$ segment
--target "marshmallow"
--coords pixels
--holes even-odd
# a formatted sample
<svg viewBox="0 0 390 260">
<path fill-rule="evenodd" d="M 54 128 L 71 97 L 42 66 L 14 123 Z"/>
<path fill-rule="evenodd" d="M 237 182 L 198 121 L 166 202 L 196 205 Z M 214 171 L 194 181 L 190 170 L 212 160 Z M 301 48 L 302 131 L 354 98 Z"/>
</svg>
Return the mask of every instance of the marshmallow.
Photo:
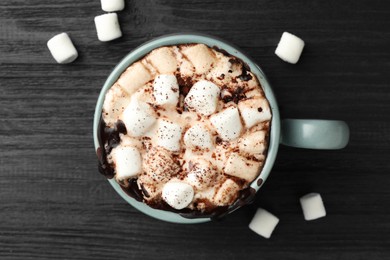
<svg viewBox="0 0 390 260">
<path fill-rule="evenodd" d="M 122 73 L 122 74 L 118 80 L 118 84 L 123 87 L 124 90 L 131 95 L 143 86 L 149 81 L 152 79 L 152 75 L 150 73 L 144 66 L 141 62 L 136 62 L 126 69 L 126 71 Z"/>
<path fill-rule="evenodd" d="M 182 132 L 182 127 L 179 125 L 175 123 L 163 119 L 158 121 L 160 122 L 159 123 L 157 131 L 157 145 L 171 151 L 179 151 L 180 149 L 180 143 Z"/>
<path fill-rule="evenodd" d="M 242 130 L 242 126 L 241 121 L 238 110 L 236 107 L 229 107 L 218 113 L 211 116 L 210 120 L 212 124 L 216 129 L 216 130 L 222 139 L 226 141 L 234 140 L 240 136 Z"/>
<path fill-rule="evenodd" d="M 215 204 L 219 206 L 231 205 L 237 198 L 240 188 L 237 183 L 230 179 L 227 179 L 218 190 L 215 195 L 213 199 Z"/>
<path fill-rule="evenodd" d="M 157 104 L 160 105 L 169 105 L 176 106 L 178 102 L 179 98 L 179 86 L 176 77 L 172 75 L 161 74 L 156 77 L 153 84 L 154 91 L 153 93 Z"/>
<path fill-rule="evenodd" d="M 271 235 L 277 225 L 279 221 L 279 218 L 278 218 L 269 212 L 261 208 L 258 208 L 252 220 L 249 225 L 249 228 L 256 233 L 264 237 L 265 238 L 270 238 Z"/>
<path fill-rule="evenodd" d="M 142 163 L 141 156 L 138 150 L 133 147 L 128 147 L 118 146 L 112 150 L 112 157 L 115 164 L 116 174 L 116 179 L 122 180 L 130 178 L 135 177 L 142 172 Z"/>
<path fill-rule="evenodd" d="M 124 0 L 101 0 L 101 7 L 103 11 L 110 12 L 120 11 L 123 10 L 125 5 Z"/>
<path fill-rule="evenodd" d="M 259 162 L 248 160 L 237 153 L 231 153 L 231 154 L 228 159 L 225 166 L 224 171 L 227 175 L 234 176 L 245 180 L 249 182 L 253 181 L 257 176 L 259 174 L 259 170 L 261 165 L 261 163 Z"/>
<path fill-rule="evenodd" d="M 194 196 L 194 191 L 191 185 L 188 184 L 184 182 L 177 181 L 176 179 L 165 184 L 162 190 L 162 197 L 167 204 L 174 208 L 179 210 L 184 208 L 189 205 L 192 201 Z"/>
<path fill-rule="evenodd" d="M 166 73 L 172 73 L 176 72 L 178 64 L 178 62 L 171 49 L 172 48 L 166 47 L 162 47 L 152 51 L 147 57 L 147 59 L 159 73 L 163 74 Z"/>
<path fill-rule="evenodd" d="M 67 33 L 61 33 L 57 35 L 56 35 L 50 39 L 47 43 L 47 47 L 48 47 L 53 57 L 56 61 L 57 63 L 64 64 L 69 63 L 73 61 L 78 57 L 78 53 L 71 40 Z"/>
<path fill-rule="evenodd" d="M 103 105 L 103 111 L 102 116 L 106 123 L 107 124 L 111 126 L 115 124 L 118 120 L 126 107 L 127 107 L 130 102 L 130 98 L 126 92 L 117 84 L 114 84 L 108 91 L 105 96 L 105 99 Z"/>
<path fill-rule="evenodd" d="M 202 44 L 195 44 L 197 45 L 190 46 L 182 50 L 182 52 L 186 57 L 194 66 L 197 74 L 202 74 L 208 72 L 213 64 L 216 62 L 215 55 L 206 45 Z"/>
<path fill-rule="evenodd" d="M 130 136 L 137 137 L 144 135 L 154 124 L 156 121 L 156 115 L 155 111 L 151 107 L 151 106 L 143 102 L 140 102 L 135 99 L 131 99 L 130 104 L 126 108 L 123 113 L 122 120 L 126 126 L 127 132 Z"/>
<path fill-rule="evenodd" d="M 264 152 L 265 146 L 264 141 L 265 143 L 265 136 L 266 132 L 264 131 L 258 131 L 251 133 L 247 134 L 239 139 L 239 146 L 240 152 L 241 152 L 253 155 L 256 154 L 260 154 Z"/>
<path fill-rule="evenodd" d="M 243 101 L 239 101 L 238 106 L 239 110 L 245 124 L 246 128 L 250 128 L 261 122 L 263 122 L 271 119 L 271 112 L 268 103 L 265 98 L 256 98 L 254 99 L 250 99 Z"/>
<path fill-rule="evenodd" d="M 140 176 L 143 183 L 148 183 L 152 184 L 159 183 L 166 183 L 171 177 L 177 173 L 180 169 L 179 165 L 174 161 L 169 152 L 162 148 L 154 147 L 146 152 L 143 162 L 143 168 L 146 174 Z"/>
<path fill-rule="evenodd" d="M 192 159 L 188 165 L 189 171 L 186 179 L 189 184 L 195 187 L 200 190 L 201 190 L 210 186 L 211 182 L 215 180 L 216 175 L 216 171 L 212 168 L 212 164 L 208 161 L 201 158 L 196 158 L 198 159 L 193 160 Z"/>
<path fill-rule="evenodd" d="M 200 80 L 193 85 L 187 95 L 184 101 L 188 108 L 192 109 L 199 113 L 207 116 L 215 112 L 217 108 L 217 102 L 219 97 L 220 91 L 219 87 L 213 83 L 209 81 L 204 80 Z"/>
<path fill-rule="evenodd" d="M 211 149 L 213 146 L 211 135 L 209 132 L 205 127 L 200 124 L 196 124 L 187 130 L 184 136 L 184 142 L 187 148 Z"/>
<path fill-rule="evenodd" d="M 283 60 L 290 63 L 295 64 L 297 63 L 299 59 L 305 44 L 303 40 L 296 36 L 287 32 L 284 32 L 276 49 L 275 52 L 276 55 Z"/>
<path fill-rule="evenodd" d="M 306 221 L 317 219 L 326 216 L 326 213 L 323 201 L 320 194 L 316 193 L 310 193 L 300 198 L 300 201 L 304 216 L 305 220 L 308 220 Z"/>
<path fill-rule="evenodd" d="M 107 14 L 99 15 L 94 18 L 97 34 L 99 40 L 104 42 L 113 40 L 122 36 L 122 33 L 119 25 L 117 13 L 109 13 Z"/>
</svg>

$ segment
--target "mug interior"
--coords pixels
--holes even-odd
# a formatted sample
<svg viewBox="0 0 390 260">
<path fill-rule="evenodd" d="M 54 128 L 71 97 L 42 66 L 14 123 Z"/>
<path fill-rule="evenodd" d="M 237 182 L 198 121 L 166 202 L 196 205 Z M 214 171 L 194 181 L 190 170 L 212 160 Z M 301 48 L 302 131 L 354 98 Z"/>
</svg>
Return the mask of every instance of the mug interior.
<svg viewBox="0 0 390 260">
<path fill-rule="evenodd" d="M 261 172 L 257 178 L 249 186 L 257 191 L 263 184 L 266 180 L 271 170 L 275 160 L 279 145 L 280 137 L 280 118 L 277 103 L 273 92 L 265 75 L 258 65 L 255 63 L 234 46 L 214 37 L 200 34 L 175 34 L 160 37 L 152 40 L 140 46 L 132 51 L 121 60 L 108 77 L 99 95 L 94 116 L 93 129 L 94 145 L 96 150 L 100 147 L 98 135 L 100 119 L 105 96 L 106 93 L 127 67 L 142 58 L 152 50 L 163 46 L 193 43 L 202 43 L 211 47 L 216 47 L 225 51 L 234 56 L 238 57 L 250 67 L 252 73 L 256 75 L 261 84 L 272 111 L 272 116 L 269 145 L 265 163 Z M 145 203 L 139 202 L 127 195 L 113 177 L 113 179 L 109 179 L 110 183 L 123 199 L 140 211 L 154 218 L 169 222 L 187 224 L 200 223 L 210 221 L 210 218 L 185 218 L 176 213 L 172 212 L 155 209 L 150 207 Z"/>
</svg>

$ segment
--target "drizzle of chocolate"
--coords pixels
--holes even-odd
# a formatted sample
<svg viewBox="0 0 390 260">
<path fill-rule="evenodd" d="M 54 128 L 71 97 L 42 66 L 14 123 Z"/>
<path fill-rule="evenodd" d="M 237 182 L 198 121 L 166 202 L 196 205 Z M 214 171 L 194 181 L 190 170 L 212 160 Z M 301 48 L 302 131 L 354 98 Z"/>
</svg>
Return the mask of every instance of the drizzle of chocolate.
<svg viewBox="0 0 390 260">
<path fill-rule="evenodd" d="M 137 183 L 137 179 L 132 178 L 134 179 L 129 179 L 128 184 L 129 185 L 125 186 L 120 185 L 120 186 L 125 193 L 129 196 L 135 199 L 140 202 L 144 202 L 143 201 L 144 194 L 146 196 L 143 191 L 144 190 L 140 189 Z"/>
<path fill-rule="evenodd" d="M 260 177 L 257 181 L 257 185 L 260 187 L 262 185 L 263 181 L 262 177 L 261 179 Z"/>
<path fill-rule="evenodd" d="M 240 80 L 244 81 L 248 81 L 252 79 L 252 75 L 249 73 L 247 72 L 250 72 L 250 68 L 249 67 L 245 62 L 241 61 L 243 65 L 242 70 L 242 74 L 239 76 L 238 76 Z"/>
<path fill-rule="evenodd" d="M 114 148 L 119 145 L 120 141 L 120 134 L 126 134 L 127 132 L 125 124 L 119 119 L 113 128 L 107 126 L 101 116 L 98 132 L 98 137 L 100 146 L 96 151 L 98 158 L 99 162 L 98 166 L 99 172 L 105 176 L 110 179 L 114 177 L 115 171 L 113 167 L 109 164 L 107 160 L 107 156 L 112 150 Z"/>
<path fill-rule="evenodd" d="M 226 56 L 231 56 L 227 51 L 216 46 L 212 46 L 212 50 L 213 48 L 214 50 L 223 54 Z"/>
<path fill-rule="evenodd" d="M 193 84 L 192 79 L 189 77 L 183 77 L 179 74 L 176 74 L 177 82 L 178 80 L 179 90 L 179 94 L 183 96 L 184 97 L 186 97 L 191 88 Z"/>
<path fill-rule="evenodd" d="M 246 96 L 244 92 L 244 88 L 240 87 L 237 87 L 232 94 L 232 101 L 237 104 L 238 104 L 239 101 L 246 98 Z"/>
</svg>

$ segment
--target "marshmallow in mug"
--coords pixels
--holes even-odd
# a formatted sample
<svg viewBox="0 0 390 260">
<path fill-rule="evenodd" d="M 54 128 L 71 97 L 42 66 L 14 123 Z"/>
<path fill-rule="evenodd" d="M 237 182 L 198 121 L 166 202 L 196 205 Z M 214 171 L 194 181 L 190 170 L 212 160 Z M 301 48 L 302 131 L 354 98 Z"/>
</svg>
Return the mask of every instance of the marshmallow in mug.
<svg viewBox="0 0 390 260">
<path fill-rule="evenodd" d="M 122 34 L 118 20 L 118 17 L 116 13 L 109 13 L 107 14 L 99 15 L 94 18 L 97 34 L 99 40 L 104 42 L 113 40 L 121 37 L 123 35 Z"/>
<path fill-rule="evenodd" d="M 204 115 L 211 115 L 216 111 L 217 107 L 217 103 L 220 92 L 220 88 L 210 81 L 204 80 L 200 80 L 193 85 L 185 98 L 185 103 L 191 110 L 195 110 L 198 113 Z"/>
<path fill-rule="evenodd" d="M 305 44 L 303 40 L 296 36 L 290 33 L 286 32 L 284 32 L 276 49 L 275 52 L 276 55 L 283 60 L 289 63 L 296 64 L 298 61 L 300 57 Z"/>
<path fill-rule="evenodd" d="M 173 180 L 172 180 L 167 183 L 164 186 L 162 190 L 162 197 L 164 200 L 166 202 L 172 207 L 179 210 L 184 208 L 188 206 L 192 201 L 194 196 L 194 191 L 192 186 L 191 185 L 184 182 Z"/>
<path fill-rule="evenodd" d="M 120 11 L 124 9 L 125 5 L 124 0 L 101 0 L 101 7 L 103 11 L 110 12 Z"/>
<path fill-rule="evenodd" d="M 179 86 L 176 77 L 173 75 L 162 74 L 158 76 L 155 79 L 153 83 L 153 87 L 154 91 L 153 94 L 156 101 L 156 104 L 161 105 L 171 105 L 176 106 L 177 103 L 179 99 Z"/>
<path fill-rule="evenodd" d="M 47 43 L 47 45 L 53 57 L 57 62 L 57 63 L 64 64 L 72 62 L 78 57 L 78 53 L 71 40 L 68 34 L 64 32 L 56 35 L 50 39 Z"/>
<path fill-rule="evenodd" d="M 123 146 L 121 145 L 113 149 L 112 156 L 116 166 L 116 177 L 118 180 L 122 180 L 134 177 L 138 175 L 138 174 L 142 172 L 142 163 L 141 156 L 139 152 L 136 148 Z"/>
</svg>

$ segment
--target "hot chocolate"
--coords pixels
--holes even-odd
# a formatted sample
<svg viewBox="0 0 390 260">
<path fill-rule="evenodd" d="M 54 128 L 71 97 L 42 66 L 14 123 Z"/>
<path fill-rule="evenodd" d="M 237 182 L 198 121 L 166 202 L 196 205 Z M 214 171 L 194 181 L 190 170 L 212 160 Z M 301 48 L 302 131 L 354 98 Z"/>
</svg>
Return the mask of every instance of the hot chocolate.
<svg viewBox="0 0 390 260">
<path fill-rule="evenodd" d="M 130 196 L 155 208 L 174 211 L 192 217 L 209 215 L 217 211 L 225 211 L 248 193 L 249 184 L 259 175 L 266 158 L 269 133 L 272 114 L 267 100 L 257 78 L 240 59 L 216 48 L 211 48 L 203 44 L 185 44 L 157 48 L 127 68 L 109 90 L 105 96 L 100 129 L 100 144 L 102 148 L 98 151 L 101 172 L 109 178 L 114 178 Z"/>
</svg>

